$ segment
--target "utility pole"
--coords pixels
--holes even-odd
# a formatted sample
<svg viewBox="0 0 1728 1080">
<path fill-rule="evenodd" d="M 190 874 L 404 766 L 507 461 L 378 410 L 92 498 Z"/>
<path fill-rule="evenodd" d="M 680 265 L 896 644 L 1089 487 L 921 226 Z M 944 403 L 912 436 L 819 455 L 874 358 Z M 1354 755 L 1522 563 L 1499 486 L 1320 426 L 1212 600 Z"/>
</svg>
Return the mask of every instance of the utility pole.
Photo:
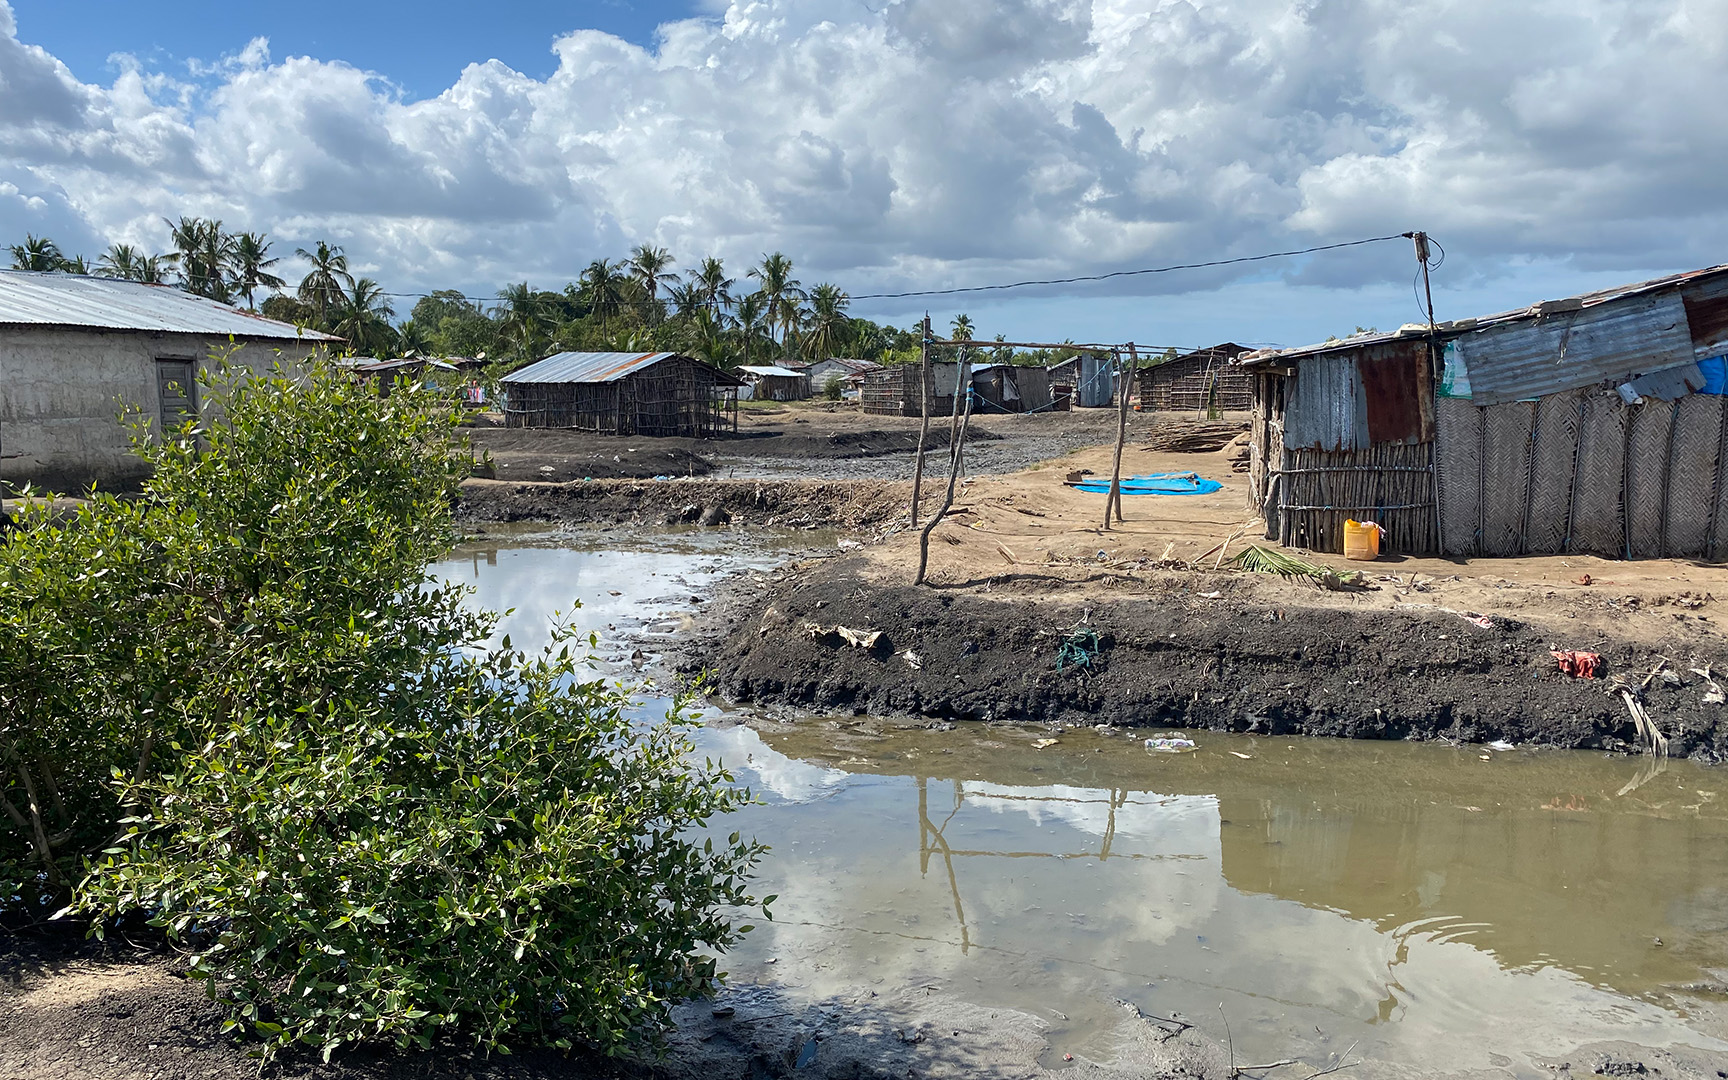
<svg viewBox="0 0 1728 1080">
<path fill-rule="evenodd" d="M 932 388 L 932 369 L 930 353 L 931 340 L 930 319 L 927 311 L 921 325 L 921 349 L 920 372 L 921 414 L 922 418 L 917 447 L 910 514 L 910 527 L 918 527 L 922 482 L 925 460 L 925 450 L 929 429 Z"/>
<path fill-rule="evenodd" d="M 1434 530 L 1433 549 L 1441 555 L 1446 555 L 1444 526 L 1441 520 L 1440 480 L 1435 438 L 1436 427 L 1434 418 L 1435 400 L 1442 366 L 1430 279 L 1430 248 L 1428 235 L 1421 230 L 1410 234 L 1421 271 L 1429 332 L 1426 369 L 1419 380 L 1418 400 L 1421 429 L 1419 435 L 1429 443 L 1430 492 L 1433 503 L 1431 518 Z"/>
</svg>

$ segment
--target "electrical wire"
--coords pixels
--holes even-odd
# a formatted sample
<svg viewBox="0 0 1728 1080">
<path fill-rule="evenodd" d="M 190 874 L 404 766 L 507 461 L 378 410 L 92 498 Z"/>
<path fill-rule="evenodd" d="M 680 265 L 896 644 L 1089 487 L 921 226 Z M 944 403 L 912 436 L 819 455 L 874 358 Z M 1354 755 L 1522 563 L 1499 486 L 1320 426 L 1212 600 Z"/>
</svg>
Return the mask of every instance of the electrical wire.
<svg viewBox="0 0 1728 1080">
<path fill-rule="evenodd" d="M 977 293 L 1040 286 L 1096 282 L 1121 278 L 1252 263 L 1350 248 L 1412 237 L 1413 233 L 1405 232 L 1330 244 L 1223 259 L 1049 279 L 1036 279 L 972 286 L 892 292 L 845 294 L 849 300 L 892 299 Z M 398 298 L 429 298 L 435 296 L 477 304 L 495 302 L 503 297 L 475 297 L 449 290 L 422 292 L 380 290 L 376 295 Z M 706 301 L 700 306 L 707 308 L 728 306 L 725 301 Z M 534 303 L 560 303 L 547 298 L 532 296 Z M 1437 262 L 1430 266 L 1431 271 L 1441 264 Z M 1441 247 L 1441 262 L 1445 256 Z"/>
<path fill-rule="evenodd" d="M 1037 279 L 998 284 L 938 289 L 853 295 L 852 300 L 902 298 L 973 293 L 1036 286 L 1093 282 L 1118 278 L 1242 264 L 1348 248 L 1398 239 L 1409 239 L 1413 234 L 1406 232 L 1307 248 L 1201 262 L 1052 279 Z"/>
</svg>

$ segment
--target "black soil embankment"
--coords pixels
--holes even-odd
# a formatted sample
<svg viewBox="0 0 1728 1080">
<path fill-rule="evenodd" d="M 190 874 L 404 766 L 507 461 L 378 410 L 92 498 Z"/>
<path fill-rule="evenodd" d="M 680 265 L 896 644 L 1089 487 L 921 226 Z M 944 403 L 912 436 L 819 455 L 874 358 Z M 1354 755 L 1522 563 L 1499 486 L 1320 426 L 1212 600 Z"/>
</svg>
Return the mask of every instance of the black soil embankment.
<svg viewBox="0 0 1728 1080">
<path fill-rule="evenodd" d="M 725 433 L 707 439 L 619 436 L 561 429 L 474 427 L 466 429 L 474 454 L 497 480 L 556 481 L 615 479 L 650 479 L 657 476 L 704 477 L 720 470 L 715 462 L 760 459 L 830 461 L 912 453 L 919 442 L 916 426 L 893 429 L 858 426 L 858 417 L 845 417 L 846 425 L 830 430 L 820 416 L 812 423 L 796 418 L 773 425 L 757 423 L 738 433 Z M 925 449 L 939 455 L 946 453 L 950 431 L 945 419 L 932 423 Z M 1000 436 L 977 428 L 969 434 L 970 441 L 998 442 Z"/>
<path fill-rule="evenodd" d="M 1670 677 L 1645 678 L 1662 660 L 1648 647 L 1628 642 L 1601 645 L 1606 678 L 1578 680 L 1558 671 L 1543 627 L 1495 618 L 1491 629 L 1444 612 L 1306 610 L 1233 599 L 1199 600 L 1174 587 L 1167 594 L 1083 603 L 1007 593 L 1002 598 L 942 589 L 871 586 L 858 572 L 860 559 L 789 573 L 770 595 L 735 599 L 728 624 L 700 658 L 733 700 L 821 711 L 959 719 L 1202 729 L 1383 739 L 1497 740 L 1568 748 L 1635 749 L 1636 731 L 1614 675 L 1628 683 L 1671 743 L 1671 754 L 1718 762 L 1728 757 L 1723 705 L 1706 702 L 1715 686 L 1689 669 L 1725 670 L 1728 648 L 1712 657 L 1667 657 Z M 848 645 L 838 634 L 811 631 L 836 626 L 883 632 L 873 648 Z"/>
<path fill-rule="evenodd" d="M 658 525 L 702 522 L 708 524 L 734 523 L 789 528 L 864 529 L 906 514 L 912 485 L 903 482 L 859 481 L 691 480 L 599 480 L 564 483 L 521 483 L 475 479 L 465 482 L 455 512 L 458 520 L 474 522 L 539 522 Z"/>
</svg>

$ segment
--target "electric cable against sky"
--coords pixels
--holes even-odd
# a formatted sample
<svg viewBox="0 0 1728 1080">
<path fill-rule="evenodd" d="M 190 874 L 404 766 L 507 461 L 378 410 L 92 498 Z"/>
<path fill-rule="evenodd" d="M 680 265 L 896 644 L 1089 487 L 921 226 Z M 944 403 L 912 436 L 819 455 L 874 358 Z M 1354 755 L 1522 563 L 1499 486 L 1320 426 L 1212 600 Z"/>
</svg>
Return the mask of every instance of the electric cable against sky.
<svg viewBox="0 0 1728 1080">
<path fill-rule="evenodd" d="M 1401 239 L 1410 239 L 1414 233 L 1406 232 L 1317 246 L 1216 260 L 1049 279 L 1032 279 L 1006 283 L 881 293 L 846 294 L 849 300 L 890 299 L 963 294 L 1049 285 L 1086 283 L 1120 278 L 1244 264 L 1332 251 Z M 381 291 L 378 295 L 401 298 L 428 298 L 436 295 L 476 303 L 489 303 L 502 298 L 469 296 L 452 290 L 437 290 L 433 292 Z"/>
</svg>

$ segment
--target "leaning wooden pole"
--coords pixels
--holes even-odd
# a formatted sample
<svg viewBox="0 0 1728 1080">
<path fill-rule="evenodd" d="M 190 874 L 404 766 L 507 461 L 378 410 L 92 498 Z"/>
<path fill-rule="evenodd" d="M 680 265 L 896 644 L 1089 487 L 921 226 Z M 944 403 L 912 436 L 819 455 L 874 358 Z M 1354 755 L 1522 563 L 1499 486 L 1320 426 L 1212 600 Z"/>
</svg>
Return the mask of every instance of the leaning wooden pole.
<svg viewBox="0 0 1728 1080">
<path fill-rule="evenodd" d="M 970 371 L 970 350 L 962 347 L 958 365 L 959 385 L 966 387 L 964 412 L 961 408 L 962 393 L 956 391 L 953 421 L 954 440 L 951 444 L 951 469 L 943 503 L 923 528 L 920 535 L 920 558 L 914 585 L 924 584 L 927 567 L 930 535 L 952 506 L 959 477 L 961 456 L 960 451 L 963 445 L 971 414 Z"/>
<path fill-rule="evenodd" d="M 1112 354 L 1116 362 L 1119 420 L 1116 440 L 1111 484 L 1107 497 L 1103 528 L 1107 531 L 1111 525 L 1111 516 L 1114 511 L 1117 522 L 1123 520 L 1121 512 L 1121 463 L 1125 440 L 1128 408 L 1129 382 L 1123 375 L 1120 351 Z M 1130 345 L 1131 354 L 1134 348 Z"/>
<path fill-rule="evenodd" d="M 921 347 L 921 373 L 920 384 L 922 417 L 917 447 L 910 514 L 910 527 L 917 527 L 920 513 L 921 490 L 925 461 L 925 453 L 930 421 L 930 409 L 932 394 L 932 367 L 930 353 L 931 333 L 928 313 L 922 322 Z"/>
</svg>

